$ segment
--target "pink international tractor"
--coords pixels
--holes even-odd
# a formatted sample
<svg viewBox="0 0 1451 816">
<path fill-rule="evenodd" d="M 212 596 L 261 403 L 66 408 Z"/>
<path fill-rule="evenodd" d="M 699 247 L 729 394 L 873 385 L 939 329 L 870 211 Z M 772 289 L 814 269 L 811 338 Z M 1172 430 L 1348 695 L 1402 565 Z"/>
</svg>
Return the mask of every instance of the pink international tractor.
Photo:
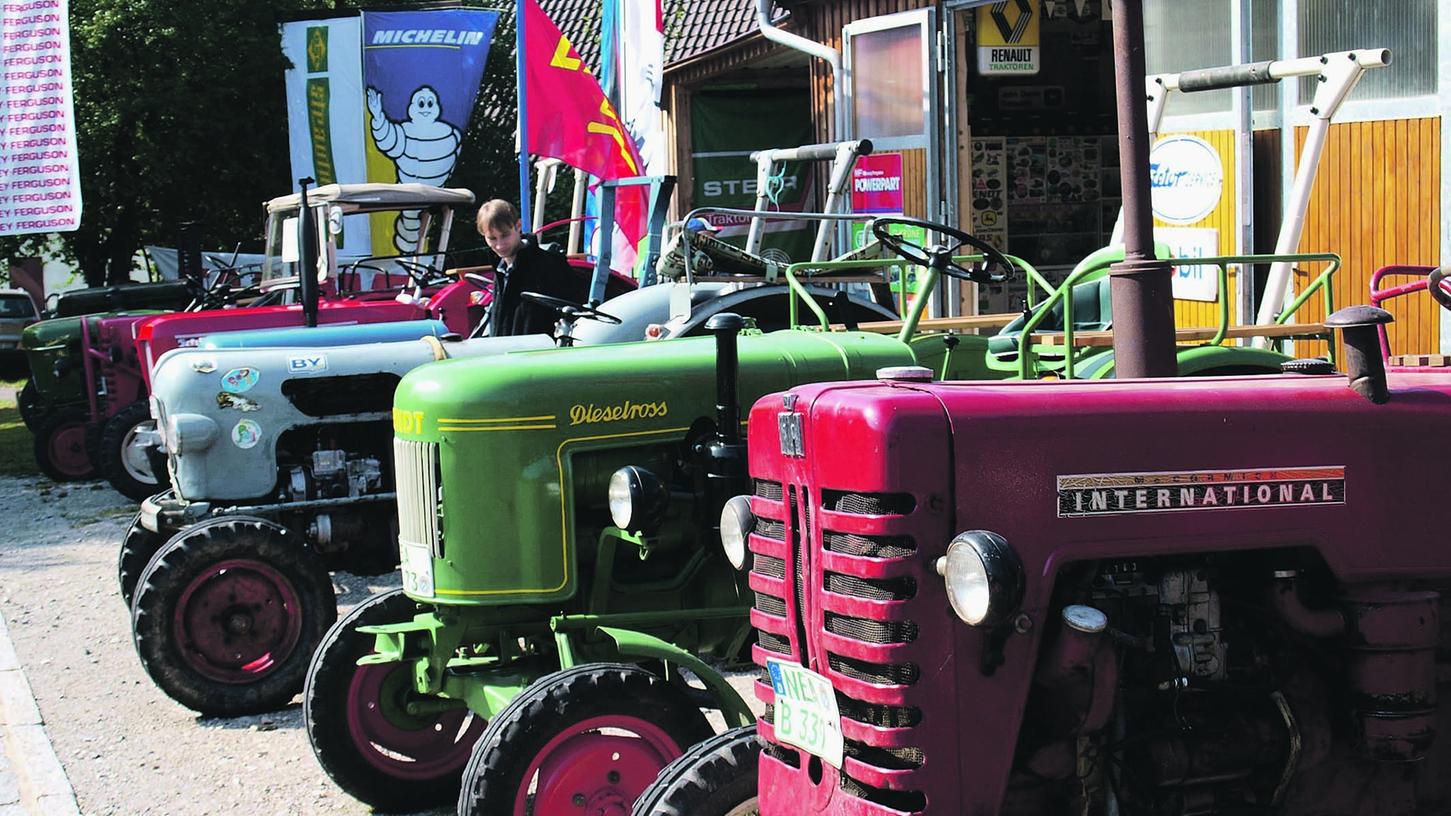
<svg viewBox="0 0 1451 816">
<path fill-rule="evenodd" d="M 986 814 L 1384 816 L 1451 814 L 1451 550 L 1443 540 L 1451 513 L 1434 498 L 1451 450 L 1451 358 L 1440 355 L 1390 357 L 1380 332 L 1392 315 L 1371 305 L 1341 309 L 1324 322 L 1343 336 L 1342 374 L 1322 360 L 1291 361 L 1280 375 L 1170 378 L 1174 356 L 1167 264 L 1153 256 L 1145 139 L 1121 142 L 1127 252 L 1111 273 L 1119 379 L 933 383 L 926 368 L 883 368 L 872 381 L 807 385 L 761 398 L 750 412 L 747 443 L 751 492 L 727 501 L 719 525 L 724 556 L 746 575 L 751 594 L 761 721 L 699 744 L 666 768 L 635 804 L 635 816 L 874 816 Z M 1139 0 L 1114 3 L 1121 133 L 1141 133 L 1142 35 Z M 1275 80 L 1261 63 L 1196 77 L 1196 90 Z M 1420 288 L 1451 310 L 1444 270 L 1433 270 Z"/>
</svg>

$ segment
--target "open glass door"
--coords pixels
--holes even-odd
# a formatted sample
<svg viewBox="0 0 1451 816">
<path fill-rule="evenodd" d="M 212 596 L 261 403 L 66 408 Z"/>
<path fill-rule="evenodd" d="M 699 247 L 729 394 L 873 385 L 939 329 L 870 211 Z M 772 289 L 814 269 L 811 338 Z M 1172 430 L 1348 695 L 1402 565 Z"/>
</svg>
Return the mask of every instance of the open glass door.
<svg viewBox="0 0 1451 816">
<path fill-rule="evenodd" d="M 874 153 L 859 160 L 854 174 L 852 202 L 854 211 L 893 214 L 938 221 L 951 220 L 950 208 L 941 195 L 942 154 L 936 112 L 940 112 L 935 8 L 927 8 L 851 22 L 843 30 L 846 75 L 845 90 L 845 139 L 871 139 Z M 955 282 L 933 305 L 935 314 L 957 314 L 958 297 Z"/>
</svg>

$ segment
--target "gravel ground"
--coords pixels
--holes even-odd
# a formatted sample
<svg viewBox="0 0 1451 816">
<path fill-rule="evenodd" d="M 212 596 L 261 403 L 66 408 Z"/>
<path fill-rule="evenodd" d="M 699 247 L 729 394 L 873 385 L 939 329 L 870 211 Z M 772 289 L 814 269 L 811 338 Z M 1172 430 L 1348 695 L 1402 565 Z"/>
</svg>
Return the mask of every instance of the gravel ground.
<svg viewBox="0 0 1451 816">
<path fill-rule="evenodd" d="M 11 533 L 0 539 L 0 607 L 47 726 L 54 749 L 69 776 L 82 814 L 107 814 L 365 814 L 371 810 L 339 791 L 317 766 L 307 742 L 299 700 L 281 712 L 233 719 L 202 718 L 166 697 L 145 675 L 132 646 L 128 618 L 117 589 L 115 565 L 118 543 L 136 508 L 102 482 L 57 486 L 45 477 L 0 479 L 0 518 L 10 519 Z M 344 574 L 336 576 L 341 606 L 345 609 L 397 582 L 387 577 L 366 579 Z"/>
<path fill-rule="evenodd" d="M 299 699 L 280 713 L 230 719 L 202 718 L 166 697 L 146 676 L 133 650 L 128 617 L 116 585 L 117 546 L 136 508 L 103 482 L 56 485 L 43 477 L 0 477 L 0 518 L 10 519 L 11 534 L 0 538 L 0 606 L 58 756 L 71 780 L 81 812 L 89 816 L 105 814 L 248 814 L 365 814 L 371 810 L 338 790 L 315 763 L 306 736 Z M 371 595 L 398 584 L 395 576 L 365 578 L 337 573 L 334 581 L 343 612 Z M 749 703 L 761 708 L 751 691 L 749 672 L 730 678 Z"/>
</svg>

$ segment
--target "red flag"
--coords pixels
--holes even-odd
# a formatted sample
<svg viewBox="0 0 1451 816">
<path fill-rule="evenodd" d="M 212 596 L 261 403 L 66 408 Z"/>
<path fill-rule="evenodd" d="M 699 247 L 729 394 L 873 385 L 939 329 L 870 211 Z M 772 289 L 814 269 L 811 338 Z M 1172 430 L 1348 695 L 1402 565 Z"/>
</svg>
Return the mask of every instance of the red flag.
<svg viewBox="0 0 1451 816">
<path fill-rule="evenodd" d="M 601 179 L 609 180 L 641 175 L 643 164 L 634 144 L 598 82 L 573 47 L 534 0 L 523 0 L 525 19 L 525 92 L 527 103 L 527 141 L 530 152 L 563 161 Z M 646 195 L 643 187 L 627 187 L 618 189 L 615 212 L 616 224 L 628 244 L 633 264 L 633 251 L 646 232 Z"/>
</svg>

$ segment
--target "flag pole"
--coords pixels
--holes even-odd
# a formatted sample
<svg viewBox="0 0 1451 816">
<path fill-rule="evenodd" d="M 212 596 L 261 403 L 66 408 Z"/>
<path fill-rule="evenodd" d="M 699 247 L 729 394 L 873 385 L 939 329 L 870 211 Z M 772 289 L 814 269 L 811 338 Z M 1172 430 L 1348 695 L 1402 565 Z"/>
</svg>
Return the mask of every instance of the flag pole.
<svg viewBox="0 0 1451 816">
<path fill-rule="evenodd" d="M 522 229 L 527 232 L 531 229 L 530 218 L 531 211 L 530 190 L 529 142 L 527 124 L 525 35 L 525 4 L 529 0 L 516 0 L 516 62 L 517 84 L 517 116 L 519 159 L 519 210 Z"/>
</svg>

